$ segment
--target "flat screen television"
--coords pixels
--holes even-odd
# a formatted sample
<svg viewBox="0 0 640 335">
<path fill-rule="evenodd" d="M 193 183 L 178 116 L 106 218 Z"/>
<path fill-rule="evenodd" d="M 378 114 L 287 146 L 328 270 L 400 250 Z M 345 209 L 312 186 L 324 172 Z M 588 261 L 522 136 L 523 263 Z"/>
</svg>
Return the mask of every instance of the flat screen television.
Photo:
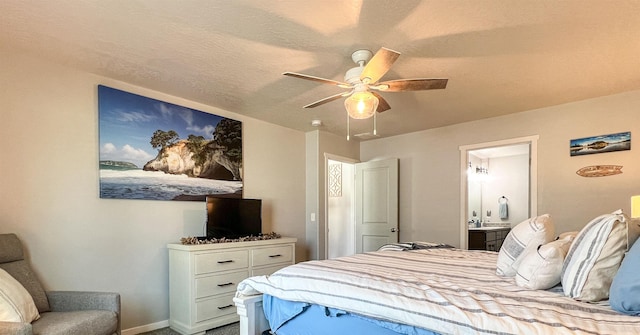
<svg viewBox="0 0 640 335">
<path fill-rule="evenodd" d="M 215 238 L 221 238 L 234 239 L 251 235 L 256 236 L 262 234 L 261 205 L 261 199 L 251 199 L 227 198 L 211 196 L 206 197 L 207 220 L 206 227 L 208 239 Z"/>
</svg>

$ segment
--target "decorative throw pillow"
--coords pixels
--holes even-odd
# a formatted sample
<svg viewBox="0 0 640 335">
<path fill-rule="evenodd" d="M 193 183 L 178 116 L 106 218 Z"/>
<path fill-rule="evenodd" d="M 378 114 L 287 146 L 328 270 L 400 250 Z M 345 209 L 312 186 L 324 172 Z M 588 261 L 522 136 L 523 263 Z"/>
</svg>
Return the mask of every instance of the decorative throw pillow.
<svg viewBox="0 0 640 335">
<path fill-rule="evenodd" d="M 611 214 L 607 214 L 597 217 L 587 224 L 579 233 L 570 248 L 563 265 L 561 281 L 565 295 L 581 301 L 596 302 L 608 298 L 612 281 L 619 268 L 625 253 L 637 238 L 639 233 L 637 225 L 629 223 L 629 219 L 619 210 Z"/>
<path fill-rule="evenodd" d="M 632 246 L 630 250 L 625 256 L 618 271 L 614 277 L 610 290 L 609 302 L 611 307 L 615 310 L 628 315 L 640 315 L 640 272 L 637 270 L 640 269 L 640 242 L 636 241 Z"/>
<path fill-rule="evenodd" d="M 535 250 L 540 245 L 545 244 L 553 240 L 555 232 L 553 223 L 549 214 L 545 214 L 540 216 L 530 218 L 520 223 L 511 230 L 505 239 L 500 249 L 498 257 L 496 274 L 500 276 L 512 277 L 516 275 L 517 270 L 525 254 L 530 250 Z"/>
<path fill-rule="evenodd" d="M 20 283 L 5 271 L 0 268 L 0 321 L 9 322 L 19 322 L 30 323 L 39 318 L 39 314 L 32 297 Z"/>
<path fill-rule="evenodd" d="M 560 235 L 564 237 L 540 246 L 536 250 L 532 250 L 525 255 L 517 270 L 516 279 L 516 285 L 534 290 L 542 290 L 551 288 L 560 283 L 562 270 L 564 259 L 575 236 L 576 235 Z"/>
<path fill-rule="evenodd" d="M 557 239 L 569 239 L 572 241 L 573 241 L 579 232 L 577 231 L 572 231 L 570 232 L 565 232 L 560 234 Z"/>
</svg>

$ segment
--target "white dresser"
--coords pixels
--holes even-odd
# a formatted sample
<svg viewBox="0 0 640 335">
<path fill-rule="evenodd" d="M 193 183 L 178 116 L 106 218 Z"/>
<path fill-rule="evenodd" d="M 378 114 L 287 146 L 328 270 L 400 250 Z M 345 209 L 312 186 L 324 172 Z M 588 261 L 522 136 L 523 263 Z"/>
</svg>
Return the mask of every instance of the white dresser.
<svg viewBox="0 0 640 335">
<path fill-rule="evenodd" d="M 296 238 L 281 238 L 269 240 L 198 245 L 169 244 L 169 265 L 170 315 L 169 324 L 172 329 L 182 334 L 205 334 L 206 330 L 235 322 L 239 320 L 233 300 L 237 284 L 246 277 L 270 274 L 281 268 L 295 263 L 295 248 Z"/>
</svg>

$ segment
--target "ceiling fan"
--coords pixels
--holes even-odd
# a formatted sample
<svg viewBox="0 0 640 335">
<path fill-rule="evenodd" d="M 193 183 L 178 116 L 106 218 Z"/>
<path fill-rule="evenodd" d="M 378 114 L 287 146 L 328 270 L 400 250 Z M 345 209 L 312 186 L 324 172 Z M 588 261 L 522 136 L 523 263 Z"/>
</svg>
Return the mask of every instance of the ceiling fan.
<svg viewBox="0 0 640 335">
<path fill-rule="evenodd" d="M 378 92 L 397 92 L 442 89 L 446 88 L 448 79 L 429 79 L 421 78 L 393 80 L 378 82 L 388 71 L 400 55 L 398 52 L 382 47 L 374 55 L 371 51 L 364 49 L 353 52 L 351 58 L 359 66 L 349 69 L 346 73 L 343 82 L 292 72 L 284 72 L 283 75 L 334 85 L 342 88 L 349 89 L 349 91 L 333 95 L 304 106 L 304 108 L 313 108 L 346 96 L 345 106 L 350 117 L 357 119 L 364 119 L 372 116 L 376 112 L 383 112 L 391 108 L 385 99 Z"/>
</svg>

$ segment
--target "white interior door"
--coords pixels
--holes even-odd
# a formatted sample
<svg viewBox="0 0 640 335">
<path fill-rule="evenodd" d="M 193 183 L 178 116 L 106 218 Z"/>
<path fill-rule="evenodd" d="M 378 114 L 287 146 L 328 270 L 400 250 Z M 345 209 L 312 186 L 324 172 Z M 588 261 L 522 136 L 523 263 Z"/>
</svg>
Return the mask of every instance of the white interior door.
<svg viewBox="0 0 640 335">
<path fill-rule="evenodd" d="M 392 158 L 383 160 L 360 163 L 355 165 L 356 173 L 355 188 L 356 252 L 359 253 L 377 250 L 381 245 L 398 242 L 398 159 Z"/>
</svg>

